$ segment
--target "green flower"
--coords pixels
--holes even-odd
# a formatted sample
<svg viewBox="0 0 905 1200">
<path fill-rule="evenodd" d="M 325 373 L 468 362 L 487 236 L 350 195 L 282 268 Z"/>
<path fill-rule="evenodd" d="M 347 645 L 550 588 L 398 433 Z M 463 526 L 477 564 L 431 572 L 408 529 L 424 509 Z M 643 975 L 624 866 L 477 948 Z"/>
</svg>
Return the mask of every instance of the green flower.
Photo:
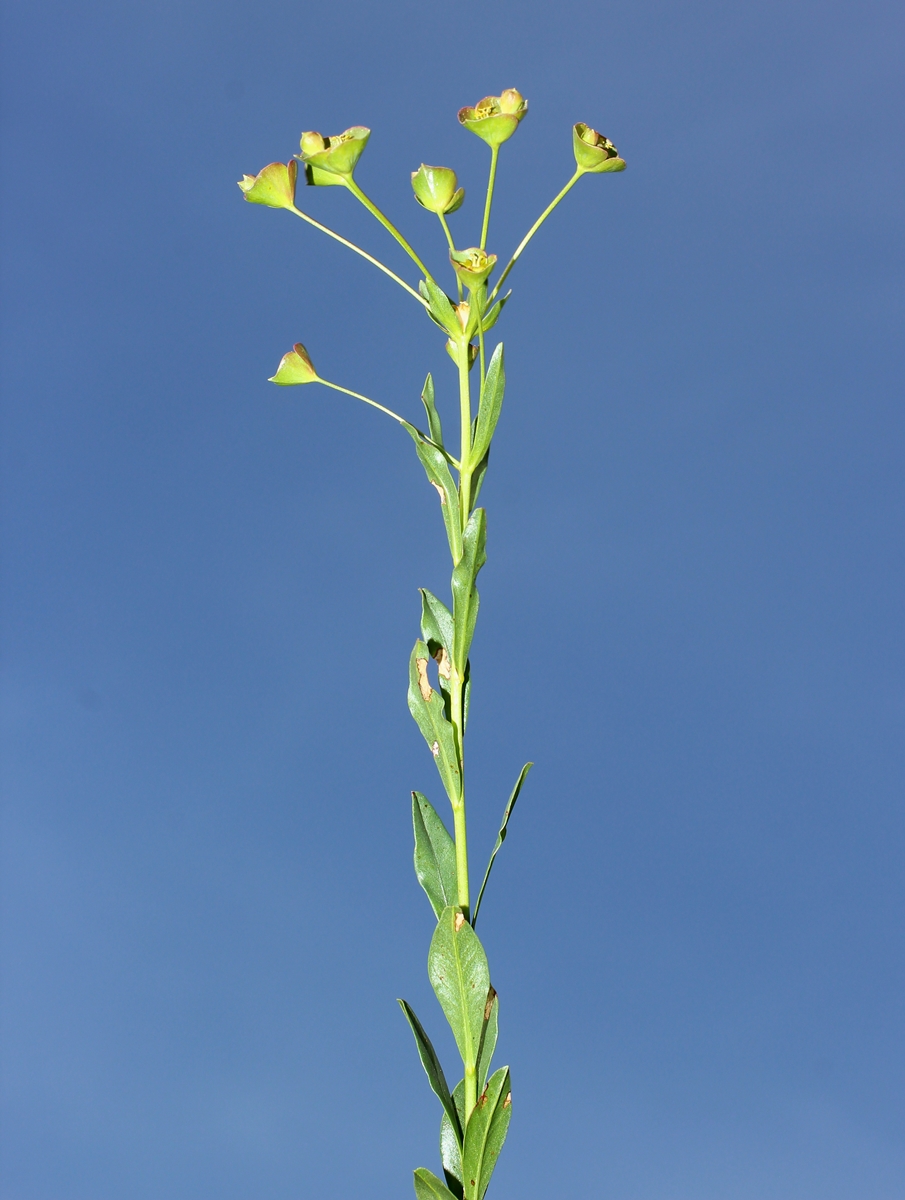
<svg viewBox="0 0 905 1200">
<path fill-rule="evenodd" d="M 578 123 L 573 128 L 573 148 L 577 165 L 584 172 L 595 173 L 621 171 L 625 169 L 627 163 L 618 154 L 616 147 L 605 137 L 583 123 Z"/>
<path fill-rule="evenodd" d="M 347 178 L 351 178 L 354 169 L 369 139 L 370 131 L 367 127 L 354 126 L 337 135 L 325 138 L 315 131 L 304 132 L 301 136 L 300 145 L 301 153 L 296 156 L 305 164 L 307 183 L 317 185 L 343 184 Z"/>
<path fill-rule="evenodd" d="M 458 114 L 458 120 L 463 126 L 476 134 L 492 147 L 498 147 L 512 136 L 527 111 L 528 103 L 516 89 L 507 89 L 499 96 L 487 96 L 472 107 L 462 108 Z"/>
<path fill-rule="evenodd" d="M 493 269 L 497 261 L 497 255 L 489 255 L 476 246 L 462 251 L 457 252 L 450 250 L 449 255 L 451 263 L 459 279 L 470 288 L 474 288 L 484 283 Z"/>
<path fill-rule="evenodd" d="M 305 348 L 301 343 L 296 343 L 290 352 L 283 356 L 276 372 L 268 381 L 281 385 L 294 385 L 314 382 L 320 380 Z"/>
<path fill-rule="evenodd" d="M 279 162 L 270 164 L 261 170 L 257 176 L 244 175 L 238 184 L 247 201 L 277 208 L 293 209 L 298 165 L 294 159 L 287 164 Z"/>
<path fill-rule="evenodd" d="M 416 200 L 429 211 L 439 214 L 446 214 L 456 211 L 461 205 L 465 196 L 464 188 L 457 188 L 457 174 L 450 168 L 429 166 L 422 163 L 418 170 L 411 175 L 412 185 Z"/>
</svg>

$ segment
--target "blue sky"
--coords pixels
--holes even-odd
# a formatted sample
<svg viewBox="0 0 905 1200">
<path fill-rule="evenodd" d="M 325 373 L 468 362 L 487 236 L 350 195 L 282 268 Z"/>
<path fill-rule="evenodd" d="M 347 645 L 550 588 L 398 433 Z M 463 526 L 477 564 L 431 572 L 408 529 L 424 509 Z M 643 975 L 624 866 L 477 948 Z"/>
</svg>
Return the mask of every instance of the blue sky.
<svg viewBox="0 0 905 1200">
<path fill-rule="evenodd" d="M 503 321 L 509 388 L 483 499 L 489 524 L 469 747 L 471 843 L 480 866 L 519 766 L 535 761 L 483 910 L 481 931 L 501 999 L 500 1061 L 512 1064 L 515 1120 L 490 1195 L 657 1200 L 896 1200 L 905 1193 L 903 642 L 903 15 L 895 3 L 518 4 L 44 3 L 8 2 L 3 51 L 3 1043 L 2 1200 L 209 1200 L 411 1195 L 411 1168 L 436 1165 L 437 1112 L 394 997 L 405 995 L 451 1057 L 424 968 L 432 916 L 411 872 L 410 788 L 440 797 L 431 762 L 405 707 L 406 660 L 418 628 L 418 586 L 446 589 L 446 552 L 436 506 L 405 435 L 378 414 L 324 389 L 277 390 L 265 381 L 293 341 L 304 340 L 323 373 L 417 419 L 422 378 L 434 370 L 441 407 L 455 404 L 451 363 L 414 303 L 370 267 L 285 214 L 245 205 L 234 181 L 294 152 L 301 129 L 373 128 L 357 176 L 440 270 L 440 229 L 411 199 L 408 173 L 422 161 L 455 167 L 469 194 L 452 231 L 472 241 L 487 162 L 483 145 L 456 125 L 457 108 L 512 85 L 529 97 L 531 112 L 503 154 L 489 248 L 507 254 L 571 171 L 570 124 L 585 120 L 610 136 L 630 163 L 625 174 L 584 179 L 519 264 Z M 348 194 L 308 188 L 304 205 L 411 277 L 405 257 Z"/>
</svg>

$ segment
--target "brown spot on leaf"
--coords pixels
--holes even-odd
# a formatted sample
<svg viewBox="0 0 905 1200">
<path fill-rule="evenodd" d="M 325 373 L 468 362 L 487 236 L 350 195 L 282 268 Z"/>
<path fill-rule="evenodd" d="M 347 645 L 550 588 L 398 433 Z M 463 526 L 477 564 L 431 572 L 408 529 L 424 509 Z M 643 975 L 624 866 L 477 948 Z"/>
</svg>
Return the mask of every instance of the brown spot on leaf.
<svg viewBox="0 0 905 1200">
<path fill-rule="evenodd" d="M 431 747 L 431 752 L 435 758 L 439 757 L 440 749 L 438 741 L 434 741 Z"/>
<path fill-rule="evenodd" d="M 507 1095 L 504 1101 L 503 1106 L 504 1109 L 511 1105 L 511 1090 Z"/>
<path fill-rule="evenodd" d="M 446 505 L 447 501 L 446 492 L 442 486 L 431 480 L 431 485 L 436 489 L 440 497 L 441 505 Z"/>
<path fill-rule="evenodd" d="M 465 923 L 465 917 L 461 912 L 457 912 L 454 921 L 454 929 L 457 934 Z"/>
<path fill-rule="evenodd" d="M 495 989 L 491 986 L 488 992 L 488 995 L 484 1011 L 484 1021 L 487 1022 L 490 1018 L 494 1002 L 497 996 Z"/>
<path fill-rule="evenodd" d="M 427 670 L 428 665 L 426 659 L 416 658 L 416 664 L 418 675 L 418 683 L 420 692 L 424 701 L 428 703 L 432 694 L 432 689 L 428 679 Z"/>
<path fill-rule="evenodd" d="M 451 679 L 451 661 L 446 649 L 442 645 L 434 657 L 438 665 L 438 674 L 443 678 L 447 680 Z"/>
</svg>

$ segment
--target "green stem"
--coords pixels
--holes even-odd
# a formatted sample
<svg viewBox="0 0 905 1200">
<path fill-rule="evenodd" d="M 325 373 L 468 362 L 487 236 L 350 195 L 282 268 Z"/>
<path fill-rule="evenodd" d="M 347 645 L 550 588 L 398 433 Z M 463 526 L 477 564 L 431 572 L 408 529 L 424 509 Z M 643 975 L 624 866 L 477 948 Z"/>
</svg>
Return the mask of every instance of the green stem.
<svg viewBox="0 0 905 1200">
<path fill-rule="evenodd" d="M 447 239 L 450 250 L 455 253 L 455 245 L 444 214 L 437 213 Z M 463 285 L 461 280 L 456 273 L 456 278 L 458 293 L 458 298 L 460 302 L 463 298 Z"/>
<path fill-rule="evenodd" d="M 499 150 L 499 146 L 491 146 L 491 162 L 485 202 L 480 247 L 483 251 L 486 246 L 493 195 Z"/>
<path fill-rule="evenodd" d="M 370 199 L 355 182 L 351 176 L 342 176 L 343 180 L 348 188 L 397 241 L 418 266 L 425 278 L 433 282 L 433 278 L 420 258 L 405 238 L 392 223 Z"/>
<path fill-rule="evenodd" d="M 352 250 L 374 265 L 397 283 L 423 305 L 427 307 L 427 303 L 421 295 L 385 265 L 361 248 L 305 213 L 293 206 L 290 211 L 329 236 Z"/>
<path fill-rule="evenodd" d="M 326 380 L 318 376 L 316 381 L 332 389 L 358 399 L 391 417 L 409 430 L 413 428 L 409 422 L 399 415 L 381 404 L 363 395 Z M 421 436 L 425 437 L 425 440 L 438 449 L 455 469 L 460 469 L 460 463 L 441 447 L 418 431 Z"/>
<path fill-rule="evenodd" d="M 460 478 L 459 483 L 461 524 L 464 532 L 470 514 L 471 504 L 471 482 L 473 471 L 473 465 L 471 461 L 471 409 L 469 367 L 469 345 L 464 337 L 460 340 L 458 362 L 460 401 Z"/>
<path fill-rule="evenodd" d="M 496 285 L 488 298 L 488 305 L 492 302 L 518 259 L 531 239 L 550 214 L 585 172 L 579 167 L 573 176 L 531 227 L 516 249 Z"/>
</svg>

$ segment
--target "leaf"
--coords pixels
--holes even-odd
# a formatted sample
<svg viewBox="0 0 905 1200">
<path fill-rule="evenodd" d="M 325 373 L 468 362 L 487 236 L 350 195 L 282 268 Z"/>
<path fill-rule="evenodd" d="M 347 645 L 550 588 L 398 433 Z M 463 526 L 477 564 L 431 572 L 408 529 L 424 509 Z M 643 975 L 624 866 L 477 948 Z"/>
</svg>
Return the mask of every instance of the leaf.
<svg viewBox="0 0 905 1200">
<path fill-rule="evenodd" d="M 421 395 L 422 402 L 428 419 L 428 426 L 431 440 L 441 447 L 443 446 L 442 429 L 440 418 L 435 403 L 434 387 L 431 373 L 428 373 Z"/>
<path fill-rule="evenodd" d="M 452 1030 L 463 1061 L 467 1064 L 476 1062 L 484 1020 L 484 1010 L 490 986 L 489 971 L 485 952 L 472 928 L 458 908 L 450 906 L 442 914 L 433 935 L 428 956 L 428 972 L 431 983 Z"/>
<path fill-rule="evenodd" d="M 470 500 L 472 505 L 476 504 L 479 496 L 488 464 L 490 451 L 488 449 L 476 467 L 472 477 L 471 494 Z"/>
<path fill-rule="evenodd" d="M 445 452 L 426 438 L 418 429 L 407 422 L 402 422 L 415 443 L 416 451 L 430 482 L 437 490 L 440 496 L 441 510 L 454 562 L 461 553 L 461 533 L 458 491 L 452 477 Z"/>
<path fill-rule="evenodd" d="M 443 646 L 451 656 L 453 646 L 454 634 L 453 617 L 446 605 L 427 589 L 421 588 L 420 592 L 422 599 L 422 615 L 421 626 L 422 636 L 434 657 L 439 648 Z"/>
<path fill-rule="evenodd" d="M 491 985 L 485 1003 L 483 1025 L 476 1062 L 477 1090 L 479 1094 L 483 1091 L 498 1038 L 498 1018 L 499 1006 L 498 997 L 495 990 Z"/>
<path fill-rule="evenodd" d="M 482 1200 L 506 1136 L 511 1115 L 511 1089 L 509 1067 L 501 1067 L 490 1079 L 468 1121 L 462 1155 L 463 1181 L 464 1200 Z"/>
<path fill-rule="evenodd" d="M 446 907 L 458 902 L 456 854 L 454 842 L 441 819 L 425 796 L 418 792 L 412 792 L 412 809 L 415 845 L 414 854 L 414 863 L 416 875 L 433 908 L 435 914 L 438 919 Z"/>
<path fill-rule="evenodd" d="M 414 1171 L 414 1184 L 417 1200 L 458 1200 L 434 1174 L 425 1168 L 419 1168 Z"/>
<path fill-rule="evenodd" d="M 502 297 L 484 314 L 482 324 L 484 334 L 488 332 L 496 323 L 502 311 L 502 309 L 511 295 L 511 290 Z"/>
<path fill-rule="evenodd" d="M 497 839 L 491 854 L 475 907 L 471 924 L 475 924 L 483 896 L 494 862 L 495 858 L 507 835 L 508 822 L 513 811 L 525 779 L 534 762 L 528 762 L 523 766 L 506 806 Z"/>
<path fill-rule="evenodd" d="M 475 581 L 478 573 L 486 561 L 486 515 L 484 509 L 478 508 L 471 514 L 463 534 L 462 543 L 462 556 L 453 571 L 451 585 L 453 600 L 454 628 L 454 662 L 462 669 L 466 661 L 472 640 L 478 612 L 479 599 Z"/>
<path fill-rule="evenodd" d="M 421 731 L 430 749 L 450 800 L 457 804 L 461 794 L 461 775 L 453 725 L 446 718 L 443 699 L 440 693 L 432 688 L 428 678 L 429 651 L 425 643 L 419 639 L 415 644 L 410 660 L 408 698 L 409 708 Z"/>
<path fill-rule="evenodd" d="M 505 386 L 505 373 L 503 357 L 503 343 L 499 343 L 495 349 L 488 365 L 486 375 L 481 390 L 477 425 L 471 455 L 471 461 L 480 462 L 488 450 L 499 418 Z"/>
<path fill-rule="evenodd" d="M 432 281 L 426 279 L 419 282 L 419 290 L 421 294 L 428 302 L 428 313 L 435 323 L 453 337 L 457 337 L 462 334 L 462 328 L 455 309 L 449 297 Z"/>
<path fill-rule="evenodd" d="M 414 1035 L 419 1055 L 432 1089 L 439 1099 L 455 1133 L 461 1144 L 462 1137 L 458 1113 L 452 1098 L 440 1063 L 433 1046 L 414 1012 L 405 1000 L 399 999 L 398 1001 L 408 1021 Z"/>
<path fill-rule="evenodd" d="M 445 1112 L 441 1118 L 440 1141 L 441 1160 L 447 1185 L 452 1192 L 461 1200 L 462 1196 L 462 1148 L 449 1118 Z M 463 1078 L 453 1091 L 452 1096 L 461 1128 L 465 1125 L 464 1110 L 464 1092 L 465 1082 Z"/>
</svg>

